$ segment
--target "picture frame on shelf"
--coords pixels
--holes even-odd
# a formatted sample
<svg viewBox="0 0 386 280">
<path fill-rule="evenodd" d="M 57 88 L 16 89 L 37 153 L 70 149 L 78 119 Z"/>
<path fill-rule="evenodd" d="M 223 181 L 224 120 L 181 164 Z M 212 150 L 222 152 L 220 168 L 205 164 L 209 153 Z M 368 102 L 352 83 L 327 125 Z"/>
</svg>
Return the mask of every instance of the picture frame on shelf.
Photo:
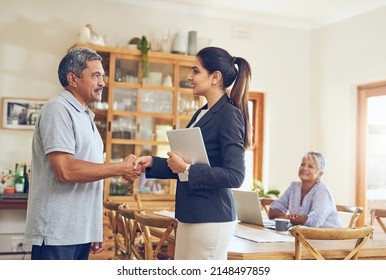
<svg viewBox="0 0 386 280">
<path fill-rule="evenodd" d="M 42 99 L 20 98 L 7 97 L 3 97 L 2 100 L 1 127 L 4 129 L 32 130 L 34 129 L 36 120 L 39 114 L 41 109 L 48 100 Z"/>
</svg>

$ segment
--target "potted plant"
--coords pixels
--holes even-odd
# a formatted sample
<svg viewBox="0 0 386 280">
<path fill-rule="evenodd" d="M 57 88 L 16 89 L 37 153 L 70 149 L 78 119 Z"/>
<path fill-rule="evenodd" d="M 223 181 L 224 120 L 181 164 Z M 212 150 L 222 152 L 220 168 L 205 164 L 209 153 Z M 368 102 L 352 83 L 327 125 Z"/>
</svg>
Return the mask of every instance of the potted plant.
<svg viewBox="0 0 386 280">
<path fill-rule="evenodd" d="M 276 189 L 265 191 L 265 189 L 261 180 L 257 179 L 255 179 L 253 180 L 252 191 L 255 191 L 259 193 L 259 197 L 262 198 L 278 198 L 280 194 L 280 191 Z"/>
<path fill-rule="evenodd" d="M 150 49 L 150 44 L 145 36 L 142 36 L 141 40 L 138 42 L 137 47 L 141 52 L 141 56 L 142 74 L 142 78 L 144 78 L 148 76 L 148 52 Z"/>
</svg>

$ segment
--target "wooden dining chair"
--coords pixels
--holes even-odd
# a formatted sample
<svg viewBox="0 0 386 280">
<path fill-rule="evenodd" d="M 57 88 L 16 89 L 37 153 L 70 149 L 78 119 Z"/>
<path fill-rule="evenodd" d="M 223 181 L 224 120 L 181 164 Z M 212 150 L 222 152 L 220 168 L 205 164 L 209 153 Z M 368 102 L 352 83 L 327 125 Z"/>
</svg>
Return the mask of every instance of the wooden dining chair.
<svg viewBox="0 0 386 280">
<path fill-rule="evenodd" d="M 336 205 L 336 206 L 338 213 L 342 213 L 344 215 L 350 214 L 350 219 L 347 227 L 349 228 L 353 228 L 357 226 L 357 222 L 359 218 L 363 212 L 363 208 L 359 206 L 352 206 L 340 205 Z"/>
<path fill-rule="evenodd" d="M 141 210 L 143 210 L 143 208 L 142 199 L 140 194 L 135 194 L 134 197 L 137 204 L 137 208 Z"/>
<path fill-rule="evenodd" d="M 108 200 L 103 200 L 103 207 L 105 208 L 105 212 L 108 218 L 113 236 L 114 242 L 114 259 L 127 259 L 127 253 L 125 249 L 124 238 L 124 227 L 122 219 L 118 211 L 118 207 L 123 203 L 115 202 Z"/>
<path fill-rule="evenodd" d="M 302 226 L 294 226 L 290 231 L 291 235 L 295 236 L 295 260 L 302 260 L 302 254 L 301 250 L 302 244 L 315 259 L 320 260 L 325 260 L 320 250 L 318 250 L 311 244 L 310 240 L 356 240 L 354 247 L 342 260 L 357 260 L 360 250 L 367 240 L 373 231 L 373 226 L 368 226 L 356 228 L 313 228 Z"/>
<path fill-rule="evenodd" d="M 380 226 L 383 230 L 383 231 L 386 235 L 386 227 L 384 221 L 381 219 L 386 218 L 386 209 L 375 209 L 375 208 L 370 210 L 370 225 L 374 227 L 375 227 L 375 221 L 377 221 Z M 373 233 L 371 236 L 371 239 L 373 239 Z"/>
<path fill-rule="evenodd" d="M 267 215 L 268 217 L 269 215 L 269 208 L 272 203 L 275 199 L 269 198 L 262 197 L 264 198 L 260 198 L 260 202 L 261 206 L 264 210 Z"/>
<path fill-rule="evenodd" d="M 145 247 L 145 260 L 170 260 L 174 259 L 174 242 L 177 231 L 178 221 L 174 218 L 153 214 L 146 214 L 143 212 L 134 212 L 135 220 L 139 223 L 139 228 L 143 236 L 144 243 Z M 169 244 L 169 241 L 173 234 L 173 244 Z"/>
<path fill-rule="evenodd" d="M 126 259 L 131 260 L 142 260 L 145 258 L 143 245 L 141 233 L 138 222 L 135 219 L 134 213 L 141 211 L 136 209 L 131 209 L 127 204 L 123 204 L 118 207 L 118 212 L 123 222 L 124 234 L 124 243 L 126 254 Z"/>
</svg>

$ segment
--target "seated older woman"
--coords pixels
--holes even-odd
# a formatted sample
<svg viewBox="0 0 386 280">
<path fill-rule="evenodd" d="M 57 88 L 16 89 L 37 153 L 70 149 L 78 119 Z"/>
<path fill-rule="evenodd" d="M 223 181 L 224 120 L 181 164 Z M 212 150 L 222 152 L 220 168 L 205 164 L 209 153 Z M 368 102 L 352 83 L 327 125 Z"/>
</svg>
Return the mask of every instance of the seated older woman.
<svg viewBox="0 0 386 280">
<path fill-rule="evenodd" d="M 310 227 L 323 228 L 341 228 L 342 224 L 337 212 L 335 203 L 331 193 L 327 185 L 319 180 L 325 171 L 326 167 L 325 159 L 320 153 L 310 152 L 304 155 L 299 170 L 298 175 L 302 182 L 292 182 L 287 190 L 276 200 L 270 206 L 269 219 L 280 218 L 288 218 L 293 225 L 302 225 Z"/>
</svg>

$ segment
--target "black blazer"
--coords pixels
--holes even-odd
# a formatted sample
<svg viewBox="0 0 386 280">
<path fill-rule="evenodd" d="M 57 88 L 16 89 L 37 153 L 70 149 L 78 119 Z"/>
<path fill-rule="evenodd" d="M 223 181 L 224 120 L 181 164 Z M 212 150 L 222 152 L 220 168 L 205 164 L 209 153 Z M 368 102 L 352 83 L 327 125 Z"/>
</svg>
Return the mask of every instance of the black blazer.
<svg viewBox="0 0 386 280">
<path fill-rule="evenodd" d="M 189 178 L 188 182 L 182 182 L 178 180 L 178 175 L 172 172 L 168 166 L 165 158 L 153 157 L 153 164 L 152 168 L 147 168 L 146 173 L 146 178 L 177 179 L 176 200 L 176 218 L 180 221 L 186 223 L 219 222 L 226 222 L 236 220 L 236 213 L 231 188 L 239 188 L 244 181 L 245 173 L 244 147 L 245 131 L 245 121 L 239 109 L 234 106 L 232 102 L 225 93 L 214 106 L 194 125 L 201 128 L 203 138 L 211 166 L 200 164 L 195 164 L 190 167 Z M 194 122 L 202 109 L 207 109 L 207 104 L 196 112 L 187 126 L 188 127 Z"/>
</svg>

